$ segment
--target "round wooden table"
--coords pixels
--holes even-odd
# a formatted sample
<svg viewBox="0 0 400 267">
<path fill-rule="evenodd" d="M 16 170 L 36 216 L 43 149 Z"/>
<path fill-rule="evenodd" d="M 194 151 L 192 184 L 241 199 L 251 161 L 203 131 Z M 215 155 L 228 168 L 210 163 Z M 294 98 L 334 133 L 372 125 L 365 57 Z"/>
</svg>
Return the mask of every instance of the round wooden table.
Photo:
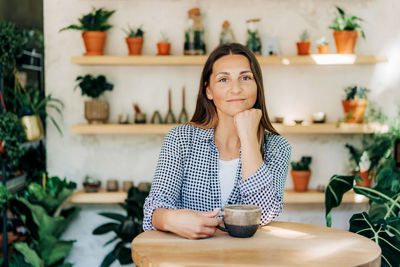
<svg viewBox="0 0 400 267">
<path fill-rule="evenodd" d="M 214 236 L 209 238 L 196 240 L 189 240 L 170 233 L 158 231 L 147 231 L 137 236 L 132 242 L 132 259 L 139 267 L 153 266 L 167 267 L 178 266 L 321 266 L 325 267 L 330 266 L 380 266 L 381 258 L 381 249 L 377 244 L 365 237 L 347 231 L 331 228 L 307 224 L 283 222 L 272 222 L 266 226 L 260 228 L 253 237 L 244 239 L 231 237 L 226 233 L 218 230 Z"/>
</svg>

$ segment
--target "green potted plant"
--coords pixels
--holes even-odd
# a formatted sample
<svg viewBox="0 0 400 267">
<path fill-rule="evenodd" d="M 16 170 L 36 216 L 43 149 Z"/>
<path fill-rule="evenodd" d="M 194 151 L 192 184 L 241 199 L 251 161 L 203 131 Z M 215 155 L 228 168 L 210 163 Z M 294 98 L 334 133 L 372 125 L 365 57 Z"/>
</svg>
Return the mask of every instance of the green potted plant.
<svg viewBox="0 0 400 267">
<path fill-rule="evenodd" d="M 308 190 L 308 186 L 311 174 L 310 166 L 312 159 L 311 157 L 307 157 L 303 156 L 300 161 L 296 162 L 297 161 L 292 161 L 291 164 L 291 174 L 294 187 L 294 191 L 299 192 L 304 192 Z"/>
<path fill-rule="evenodd" d="M 320 38 L 322 39 L 317 40 L 317 45 L 319 54 L 329 54 L 330 48 L 329 43 L 325 37 Z"/>
<path fill-rule="evenodd" d="M 344 121 L 347 123 L 363 123 L 363 118 L 368 101 L 367 94 L 370 90 L 364 87 L 356 86 L 350 86 L 345 89 L 345 98 L 342 102 L 343 110 L 344 108 L 345 117 Z"/>
<path fill-rule="evenodd" d="M 160 42 L 157 43 L 158 54 L 156 55 L 169 55 L 170 53 L 170 45 L 171 47 L 169 40 L 168 42 L 168 37 L 162 32 L 161 34 L 162 38 Z"/>
<path fill-rule="evenodd" d="M 354 184 L 354 180 L 361 181 L 361 179 L 358 175 L 353 176 L 333 175 L 328 184 L 325 194 L 326 222 L 327 226 L 331 228 L 332 222 L 332 217 L 331 212 L 333 208 L 340 206 L 343 196 L 347 191 L 352 190 L 357 194 L 361 194 L 368 198 L 370 203 L 368 212 L 364 212 L 355 214 L 351 217 L 349 231 L 356 233 L 370 239 L 381 247 L 382 253 L 381 258 L 382 266 L 400 266 L 400 229 L 399 231 L 400 219 L 399 215 L 400 207 L 400 172 L 393 159 L 388 159 L 379 169 L 375 177 L 376 181 L 376 185 L 372 188 Z"/>
<path fill-rule="evenodd" d="M 60 31 L 71 29 L 83 31 L 82 35 L 86 49 L 85 57 L 86 56 L 103 55 L 104 46 L 105 42 L 107 36 L 106 31 L 112 27 L 112 25 L 108 24 L 108 19 L 114 14 L 115 10 L 111 10 L 111 11 L 100 8 L 99 9 L 93 8 L 91 12 L 82 16 L 79 20 L 79 24 L 73 24 L 61 29 Z"/>
<path fill-rule="evenodd" d="M 102 216 L 112 219 L 113 221 L 98 226 L 93 232 L 94 235 L 100 235 L 113 232 L 117 235 L 104 244 L 107 245 L 117 240 L 118 241 L 114 248 L 110 253 L 106 255 L 101 264 L 102 267 L 108 267 L 117 259 L 121 265 L 132 263 L 131 249 L 125 246 L 129 245 L 135 237 L 143 231 L 142 225 L 143 219 L 143 207 L 145 200 L 149 193 L 150 189 L 147 183 L 137 187 L 133 186 L 129 189 L 127 198 L 124 204 L 120 204 L 122 208 L 126 211 L 126 216 L 119 213 L 98 213 Z"/>
<path fill-rule="evenodd" d="M 10 22 L 5 21 L 0 23 L 0 74 L 1 76 L 14 70 L 16 64 L 16 60 L 22 55 L 26 40 L 25 39 L 21 31 L 14 24 Z"/>
<path fill-rule="evenodd" d="M 142 50 L 144 39 L 143 34 L 144 36 L 144 32 L 142 29 L 142 25 L 136 29 L 132 29 L 129 25 L 127 30 L 123 29 L 127 36 L 126 38 L 126 42 L 128 47 L 129 53 L 129 55 L 140 55 L 142 54 Z"/>
<path fill-rule="evenodd" d="M 254 18 L 256 19 L 250 19 L 246 21 L 247 27 L 247 38 L 246 45 L 254 54 L 259 55 L 261 54 L 261 40 L 259 35 L 258 26 L 260 19 L 258 18 Z"/>
<path fill-rule="evenodd" d="M 307 30 L 304 30 L 300 36 L 300 42 L 298 42 L 296 43 L 297 47 L 298 55 L 309 55 L 310 53 L 310 48 L 309 35 Z"/>
<path fill-rule="evenodd" d="M 363 20 L 357 16 L 346 14 L 344 10 L 339 7 L 336 7 L 338 13 L 335 18 L 332 25 L 329 28 L 334 30 L 334 37 L 338 54 L 354 54 L 354 50 L 360 31 L 362 36 L 365 40 L 365 34 L 361 27 L 359 23 Z"/>
<path fill-rule="evenodd" d="M 90 101 L 85 101 L 85 118 L 88 120 L 89 124 L 96 123 L 103 123 L 107 121 L 109 116 L 109 105 L 106 101 L 98 99 L 104 92 L 113 90 L 113 84 L 107 82 L 105 75 L 100 75 L 96 78 L 89 74 L 88 74 L 84 76 L 79 76 L 75 79 L 78 83 L 75 88 L 80 87 L 82 96 L 87 96 L 93 99 Z"/>
</svg>

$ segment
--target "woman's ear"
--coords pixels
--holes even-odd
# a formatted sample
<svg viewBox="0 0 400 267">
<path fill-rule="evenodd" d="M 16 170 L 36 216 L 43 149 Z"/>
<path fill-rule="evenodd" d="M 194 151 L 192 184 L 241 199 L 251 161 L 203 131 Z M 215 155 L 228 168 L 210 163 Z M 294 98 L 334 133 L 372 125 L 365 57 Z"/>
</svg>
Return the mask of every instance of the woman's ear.
<svg viewBox="0 0 400 267">
<path fill-rule="evenodd" d="M 212 93 L 208 85 L 206 88 L 206 94 L 208 99 L 211 100 L 213 99 Z"/>
</svg>

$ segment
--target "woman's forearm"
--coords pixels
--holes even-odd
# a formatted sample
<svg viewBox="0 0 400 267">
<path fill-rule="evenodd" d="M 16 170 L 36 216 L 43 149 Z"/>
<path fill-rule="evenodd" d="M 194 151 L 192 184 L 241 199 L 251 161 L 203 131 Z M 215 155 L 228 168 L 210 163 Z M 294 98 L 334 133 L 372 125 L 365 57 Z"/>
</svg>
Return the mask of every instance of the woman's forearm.
<svg viewBox="0 0 400 267">
<path fill-rule="evenodd" d="M 241 149 L 242 171 L 242 179 L 243 181 L 252 176 L 260 167 L 263 161 L 263 159 L 260 152 L 260 145 L 257 140 L 257 136 L 255 134 L 254 138 L 246 138 L 245 140 L 241 140 Z"/>
<path fill-rule="evenodd" d="M 154 227 L 158 230 L 165 231 L 170 231 L 169 223 L 170 221 L 169 219 L 174 211 L 174 210 L 162 208 L 158 208 L 154 210 L 152 217 L 152 223 Z"/>
</svg>

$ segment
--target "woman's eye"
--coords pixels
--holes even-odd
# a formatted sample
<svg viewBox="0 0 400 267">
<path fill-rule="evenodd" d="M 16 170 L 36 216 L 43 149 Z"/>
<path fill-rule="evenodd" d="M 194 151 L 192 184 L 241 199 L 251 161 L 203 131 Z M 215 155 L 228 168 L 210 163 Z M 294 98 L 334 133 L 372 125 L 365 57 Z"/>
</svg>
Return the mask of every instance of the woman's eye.
<svg viewBox="0 0 400 267">
<path fill-rule="evenodd" d="M 228 80 L 226 78 L 223 78 L 219 79 L 219 82 L 226 82 Z"/>
<path fill-rule="evenodd" d="M 250 76 L 243 76 L 242 79 L 245 80 L 250 80 L 253 78 Z"/>
</svg>

